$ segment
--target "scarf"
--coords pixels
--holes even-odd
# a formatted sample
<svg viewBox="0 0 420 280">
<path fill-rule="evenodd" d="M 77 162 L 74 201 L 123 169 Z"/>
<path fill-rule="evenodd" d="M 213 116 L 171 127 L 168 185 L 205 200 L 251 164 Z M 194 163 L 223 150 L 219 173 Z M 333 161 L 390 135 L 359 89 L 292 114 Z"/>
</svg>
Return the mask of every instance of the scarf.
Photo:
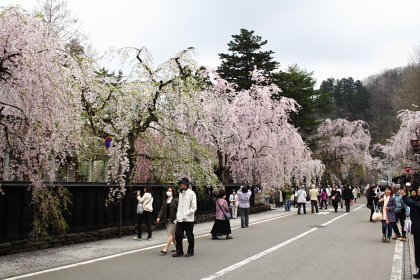
<svg viewBox="0 0 420 280">
<path fill-rule="evenodd" d="M 383 212 L 383 220 L 387 221 L 388 220 L 386 208 L 390 199 L 391 195 L 388 196 L 384 195 L 384 199 Z"/>
</svg>

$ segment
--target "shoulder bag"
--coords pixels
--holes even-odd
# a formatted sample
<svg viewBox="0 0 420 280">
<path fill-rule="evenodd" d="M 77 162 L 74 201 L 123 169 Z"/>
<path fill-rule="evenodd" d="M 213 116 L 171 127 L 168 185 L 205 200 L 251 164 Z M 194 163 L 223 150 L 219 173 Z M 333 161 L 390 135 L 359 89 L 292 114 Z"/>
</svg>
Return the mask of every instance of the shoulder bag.
<svg viewBox="0 0 420 280">
<path fill-rule="evenodd" d="M 136 214 L 143 214 L 144 209 L 143 208 L 143 204 L 139 202 L 138 203 L 136 212 L 138 213 Z M 150 202 L 151 199 L 150 198 L 148 202 Z"/>
<path fill-rule="evenodd" d="M 232 216 L 230 212 L 228 210 L 227 212 L 223 212 L 224 215 L 227 220 L 232 219 Z M 217 202 L 219 207 L 221 211 L 223 211 L 222 207 L 220 205 L 218 200 Z"/>
<path fill-rule="evenodd" d="M 383 219 L 383 215 L 378 206 L 376 209 L 374 202 L 373 204 L 374 210 L 375 211 L 372 216 L 372 220 L 375 221 L 381 221 Z"/>
</svg>

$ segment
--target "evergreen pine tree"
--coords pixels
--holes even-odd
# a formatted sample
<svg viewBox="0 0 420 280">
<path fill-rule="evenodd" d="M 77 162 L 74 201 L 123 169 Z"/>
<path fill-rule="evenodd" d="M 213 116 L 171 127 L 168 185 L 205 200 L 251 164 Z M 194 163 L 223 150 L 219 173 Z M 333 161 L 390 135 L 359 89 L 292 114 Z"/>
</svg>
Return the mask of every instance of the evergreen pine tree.
<svg viewBox="0 0 420 280">
<path fill-rule="evenodd" d="M 270 77 L 272 72 L 279 66 L 279 62 L 273 61 L 272 53 L 274 55 L 274 51 L 260 51 L 261 47 L 267 44 L 267 40 L 263 41 L 260 36 L 254 35 L 254 31 L 249 31 L 246 29 L 241 29 L 239 35 L 231 35 L 235 39 L 228 43 L 230 54 L 219 53 L 219 57 L 223 60 L 217 71 L 221 77 L 238 85 L 238 90 L 249 89 L 253 83 L 251 79 L 251 74 L 255 66 L 267 77 Z"/>
</svg>

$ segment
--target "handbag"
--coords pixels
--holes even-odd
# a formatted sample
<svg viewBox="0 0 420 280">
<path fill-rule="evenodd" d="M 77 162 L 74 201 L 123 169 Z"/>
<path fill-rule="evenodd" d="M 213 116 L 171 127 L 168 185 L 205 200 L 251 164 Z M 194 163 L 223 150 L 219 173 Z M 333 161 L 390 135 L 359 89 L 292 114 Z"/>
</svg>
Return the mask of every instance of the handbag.
<svg viewBox="0 0 420 280">
<path fill-rule="evenodd" d="M 225 217 L 225 219 L 230 220 L 228 219 L 232 219 L 232 216 L 230 212 L 228 210 L 227 212 L 223 212 L 223 213 Z M 223 211 L 221 206 L 220 205 L 218 200 L 217 202 L 218 204 L 220 209 Z"/>
<path fill-rule="evenodd" d="M 405 223 L 404 227 L 405 231 L 411 233 L 411 230 L 412 222 L 410 218 L 411 217 L 407 217 L 405 220 Z"/>
<path fill-rule="evenodd" d="M 137 206 L 137 212 L 136 210 L 137 214 L 143 214 L 143 207 L 142 203 L 139 202 Z"/>
<path fill-rule="evenodd" d="M 143 204 L 139 202 L 137 206 L 136 214 L 137 213 L 138 214 L 143 214 L 144 209 L 143 208 Z M 148 204 L 151 200 L 150 198 L 149 201 L 147 202 Z"/>
<path fill-rule="evenodd" d="M 373 206 L 375 210 L 375 211 L 372 216 L 372 220 L 375 221 L 381 221 L 383 219 L 383 215 L 380 210 L 379 207 L 377 209 L 373 203 Z"/>
</svg>

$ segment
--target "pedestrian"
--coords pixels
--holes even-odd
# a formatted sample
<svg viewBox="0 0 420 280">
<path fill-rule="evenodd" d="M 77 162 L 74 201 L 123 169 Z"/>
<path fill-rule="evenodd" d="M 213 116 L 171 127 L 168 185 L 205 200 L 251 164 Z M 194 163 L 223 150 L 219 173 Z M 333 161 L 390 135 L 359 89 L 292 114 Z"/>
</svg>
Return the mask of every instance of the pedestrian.
<svg viewBox="0 0 420 280">
<path fill-rule="evenodd" d="M 279 192 L 279 207 L 282 208 L 283 206 L 284 198 L 283 193 L 283 189 L 284 188 L 280 187 Z"/>
<path fill-rule="evenodd" d="M 376 205 L 375 200 L 375 189 L 374 185 L 370 185 L 367 190 L 366 192 L 367 204 L 367 208 L 371 209 L 370 210 L 370 222 L 376 223 L 372 220 L 372 216 L 375 210 Z"/>
<path fill-rule="evenodd" d="M 301 207 L 303 207 L 303 211 L 305 215 L 306 213 L 306 191 L 302 188 L 303 189 L 299 189 L 299 187 L 296 187 L 297 190 L 295 196 L 297 197 L 296 201 L 297 200 L 298 211 L 297 211 L 299 216 L 301 212 Z"/>
<path fill-rule="evenodd" d="M 352 198 L 352 193 L 351 189 L 350 189 L 348 184 L 346 184 L 343 189 L 342 192 L 342 198 L 344 199 L 346 208 L 346 212 L 349 212 L 350 210 L 350 202 Z"/>
<path fill-rule="evenodd" d="M 328 195 L 327 191 L 325 187 L 323 187 L 321 193 L 320 192 L 321 198 L 321 202 L 320 209 L 322 209 L 322 206 L 325 205 L 325 209 L 327 209 L 328 204 L 327 206 Z"/>
<path fill-rule="evenodd" d="M 270 194 L 268 190 L 267 191 L 267 187 L 266 187 L 264 188 L 263 189 L 263 193 L 265 201 L 265 204 L 268 205 L 270 204 Z"/>
<path fill-rule="evenodd" d="M 178 200 L 176 190 L 172 187 L 168 187 L 166 190 L 164 200 L 161 207 L 160 211 L 156 220 L 157 223 L 162 222 L 166 228 L 168 237 L 167 242 L 165 246 L 161 252 L 162 254 L 166 254 L 172 242 L 176 246 L 175 234 L 176 224 L 173 222 L 176 220 L 176 216 L 178 205 Z M 175 249 L 170 252 L 176 252 L 176 249 Z"/>
<path fill-rule="evenodd" d="M 188 242 L 188 247 L 187 254 L 185 254 L 185 257 L 190 257 L 194 255 L 194 233 L 193 235 L 194 217 L 195 212 L 197 209 L 197 201 L 195 192 L 190 188 L 190 181 L 186 178 L 182 178 L 178 183 L 181 189 L 179 196 L 178 209 L 176 219 L 176 229 L 175 233 L 176 245 L 176 252 L 171 256 L 176 257 L 182 256 L 184 254 L 183 247 L 183 238 L 185 232 Z"/>
<path fill-rule="evenodd" d="M 142 240 L 142 229 L 143 221 L 145 221 L 148 234 L 146 240 L 151 240 L 152 236 L 152 231 L 151 224 L 152 220 L 153 204 L 153 193 L 152 189 L 150 185 L 146 185 L 143 190 L 144 192 L 143 196 L 141 196 L 141 192 L 139 191 L 136 192 L 136 196 L 139 203 L 142 203 L 143 207 L 143 212 L 142 214 L 138 214 L 138 219 L 137 228 L 138 236 L 133 239 L 138 240 Z"/>
<path fill-rule="evenodd" d="M 319 193 L 317 189 L 316 190 L 315 185 L 310 186 L 309 195 L 311 203 L 311 212 L 314 213 L 314 207 L 317 214 L 319 212 L 318 205 L 318 197 Z"/>
<path fill-rule="evenodd" d="M 357 187 L 353 188 L 352 193 L 354 200 L 355 204 L 356 202 L 358 197 L 357 192 L 357 188 L 355 188 Z"/>
<path fill-rule="evenodd" d="M 289 185 L 285 185 L 284 195 L 285 205 L 285 212 L 290 212 L 290 201 L 292 193 L 291 189 L 290 191 L 290 187 Z"/>
<path fill-rule="evenodd" d="M 216 210 L 215 221 L 212 228 L 211 232 L 213 240 L 218 239 L 219 239 L 219 235 L 220 236 L 226 235 L 226 239 L 232 239 L 231 233 L 231 229 L 229 219 L 226 218 L 224 213 L 229 211 L 229 208 L 226 200 L 226 193 L 224 190 L 220 190 L 218 194 L 218 199 L 216 202 Z"/>
<path fill-rule="evenodd" d="M 233 220 L 234 219 L 238 218 L 237 217 L 238 204 L 239 204 L 236 191 L 237 190 L 233 189 L 231 194 L 229 195 L 230 207 Z"/>
<path fill-rule="evenodd" d="M 280 207 L 280 192 L 277 186 L 274 190 L 274 194 L 273 194 L 275 202 L 275 207 L 278 208 Z"/>
<path fill-rule="evenodd" d="M 396 220 L 395 213 L 396 203 L 395 198 L 391 195 L 392 191 L 390 187 L 386 185 L 385 192 L 381 197 L 380 197 L 378 206 L 381 210 L 383 215 L 382 224 L 382 232 L 383 236 L 382 238 L 382 242 L 387 243 L 389 243 L 392 235 L 393 222 L 394 224 Z"/>
<path fill-rule="evenodd" d="M 330 207 L 332 204 L 331 199 L 331 195 L 332 189 L 330 185 L 327 185 L 327 188 L 326 188 L 328 200 L 327 202 Z"/>
<path fill-rule="evenodd" d="M 393 230 L 395 234 L 395 236 L 391 239 L 396 239 L 401 237 L 401 241 L 406 241 L 406 232 L 404 228 L 405 223 L 405 219 L 410 216 L 410 207 L 404 204 L 402 197 L 400 194 L 400 190 L 399 185 L 395 185 L 392 189 L 396 203 L 395 213 L 396 219 L 395 223 L 393 223 Z M 400 222 L 402 235 L 401 234 L 399 230 L 397 222 L 399 221 Z"/>
<path fill-rule="evenodd" d="M 245 186 L 241 186 L 237 193 L 239 202 L 239 211 L 241 218 L 241 228 L 243 228 L 248 227 L 249 223 L 249 214 L 250 202 L 249 200 L 251 195 L 251 191 Z"/>
<path fill-rule="evenodd" d="M 420 278 L 420 211 L 420 201 L 416 201 L 409 197 L 404 189 L 400 191 L 400 194 L 405 205 L 409 206 L 410 208 L 410 218 L 412 222 L 411 229 L 411 233 L 413 237 L 414 241 L 414 251 L 415 263 L 418 270 L 418 272 L 412 276 L 417 279 Z"/>
<path fill-rule="evenodd" d="M 337 213 L 338 205 L 341 199 L 341 195 L 340 191 L 339 191 L 337 186 L 334 186 L 334 188 L 331 192 L 331 199 L 333 207 L 334 207 L 335 213 Z"/>
</svg>

